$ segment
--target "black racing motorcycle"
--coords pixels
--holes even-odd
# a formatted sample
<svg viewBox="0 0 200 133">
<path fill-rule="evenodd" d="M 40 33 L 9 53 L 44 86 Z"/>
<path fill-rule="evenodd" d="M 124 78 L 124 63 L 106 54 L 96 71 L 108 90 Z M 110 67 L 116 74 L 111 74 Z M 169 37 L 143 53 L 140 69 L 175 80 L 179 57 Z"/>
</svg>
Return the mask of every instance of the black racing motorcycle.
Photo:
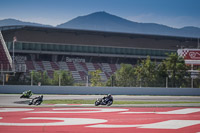
<svg viewBox="0 0 200 133">
<path fill-rule="evenodd" d="M 43 96 L 38 96 L 40 97 L 36 97 L 32 99 L 29 103 L 29 105 L 40 105 L 43 101 Z"/>
<path fill-rule="evenodd" d="M 95 102 L 95 106 L 104 105 L 111 106 L 113 103 L 113 98 L 111 98 L 109 99 L 104 97 L 104 98 L 97 99 Z"/>
</svg>

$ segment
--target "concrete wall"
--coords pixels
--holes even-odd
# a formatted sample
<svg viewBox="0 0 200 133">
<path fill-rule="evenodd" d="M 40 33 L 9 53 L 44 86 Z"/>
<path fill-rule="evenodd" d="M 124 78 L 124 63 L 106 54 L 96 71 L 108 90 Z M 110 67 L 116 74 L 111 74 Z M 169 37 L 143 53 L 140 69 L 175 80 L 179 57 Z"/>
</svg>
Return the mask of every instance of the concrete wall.
<svg viewBox="0 0 200 133">
<path fill-rule="evenodd" d="M 32 90 L 33 93 L 38 94 L 75 94 L 79 95 L 88 94 L 107 94 L 109 93 L 115 95 L 177 95 L 182 96 L 180 95 L 189 96 L 200 96 L 200 88 L 147 88 L 127 87 L 85 87 L 65 86 L 60 86 L 62 87 L 56 86 L 34 86 L 10 85 L 6 85 L 4 86 L 0 86 L 0 92 L 1 94 L 5 93 L 12 94 L 17 93 L 21 93 L 24 91 L 28 90 Z"/>
</svg>

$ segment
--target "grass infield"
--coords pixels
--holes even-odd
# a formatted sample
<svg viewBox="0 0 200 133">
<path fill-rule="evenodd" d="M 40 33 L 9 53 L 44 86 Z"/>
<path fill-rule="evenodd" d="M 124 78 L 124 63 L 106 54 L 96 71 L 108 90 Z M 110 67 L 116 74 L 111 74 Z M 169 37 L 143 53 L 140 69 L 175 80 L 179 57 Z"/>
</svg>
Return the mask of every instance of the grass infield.
<svg viewBox="0 0 200 133">
<path fill-rule="evenodd" d="M 196 103 L 200 103 L 200 102 L 196 102 L 182 101 L 114 101 L 114 104 L 183 104 Z M 43 103 L 46 104 L 94 104 L 95 100 L 44 100 Z"/>
</svg>

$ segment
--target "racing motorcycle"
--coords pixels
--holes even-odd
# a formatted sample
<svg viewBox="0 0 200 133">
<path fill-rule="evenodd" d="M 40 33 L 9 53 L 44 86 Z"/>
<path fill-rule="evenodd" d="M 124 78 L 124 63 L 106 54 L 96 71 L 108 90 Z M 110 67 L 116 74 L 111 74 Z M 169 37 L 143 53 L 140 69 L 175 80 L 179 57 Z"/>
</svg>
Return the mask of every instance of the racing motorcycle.
<svg viewBox="0 0 200 133">
<path fill-rule="evenodd" d="M 22 95 L 21 94 L 20 98 L 30 98 L 31 97 L 33 93 L 32 94 L 31 90 L 27 91 L 24 91 Z"/>
<path fill-rule="evenodd" d="M 43 101 L 43 95 L 41 95 L 41 96 L 33 98 L 29 103 L 29 105 L 40 105 Z"/>
<path fill-rule="evenodd" d="M 110 94 L 106 97 L 102 98 L 96 100 L 95 102 L 95 106 L 104 105 L 111 106 L 113 103 L 113 98 Z"/>
</svg>

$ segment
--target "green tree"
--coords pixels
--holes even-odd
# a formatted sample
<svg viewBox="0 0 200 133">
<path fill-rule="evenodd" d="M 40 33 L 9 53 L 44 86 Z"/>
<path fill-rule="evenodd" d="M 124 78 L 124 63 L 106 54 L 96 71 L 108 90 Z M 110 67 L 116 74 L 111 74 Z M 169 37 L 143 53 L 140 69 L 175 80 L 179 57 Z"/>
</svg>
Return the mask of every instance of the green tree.
<svg viewBox="0 0 200 133">
<path fill-rule="evenodd" d="M 168 74 L 166 64 L 162 62 L 162 63 L 159 64 L 157 68 L 157 77 L 156 82 L 157 80 L 156 84 L 159 85 L 156 87 L 165 87 L 166 85 L 166 77 L 168 81 Z"/>
<path fill-rule="evenodd" d="M 194 88 L 200 88 L 200 67 L 198 70 L 199 72 L 194 80 L 193 84 Z"/>
<path fill-rule="evenodd" d="M 42 76 L 41 72 L 33 71 L 31 71 L 30 75 L 31 75 L 33 83 L 33 85 L 38 85 L 38 83 L 42 81 Z"/>
<path fill-rule="evenodd" d="M 91 86 L 103 86 L 103 82 L 102 84 L 100 73 L 102 73 L 102 71 L 101 70 L 98 70 L 94 71 L 90 71 L 89 74 L 91 76 L 90 80 L 91 82 Z"/>
<path fill-rule="evenodd" d="M 162 62 L 163 63 L 165 64 L 162 64 L 166 66 L 165 70 L 162 71 L 167 71 L 168 78 L 169 77 L 171 77 L 172 87 L 176 87 L 185 86 L 186 82 L 185 75 L 186 77 L 187 73 L 188 67 L 186 66 L 183 58 L 178 56 L 176 53 L 171 53 L 167 59 Z"/>
<path fill-rule="evenodd" d="M 66 86 L 68 86 L 73 85 L 74 81 L 72 74 L 68 71 L 64 71 L 63 69 L 61 79 L 61 85 Z"/>
<path fill-rule="evenodd" d="M 59 71 L 54 71 L 53 79 L 52 80 L 52 84 L 55 85 L 59 85 L 59 81 L 60 79 L 60 83 L 62 86 L 66 86 L 73 85 L 74 81 L 72 75 L 69 71 L 61 70 L 57 70 Z"/>
<path fill-rule="evenodd" d="M 115 77 L 116 82 L 115 82 L 117 86 L 121 86 L 126 87 L 134 86 L 135 84 L 135 78 L 133 66 L 129 64 L 121 64 L 121 68 L 118 70 L 117 71 L 114 77 Z"/>
<path fill-rule="evenodd" d="M 113 86 L 111 87 L 116 86 L 117 86 L 116 75 L 117 74 L 112 74 L 108 80 L 107 79 L 106 86 Z"/>
<path fill-rule="evenodd" d="M 139 64 L 134 68 L 135 70 L 135 74 L 137 78 L 137 84 L 139 87 L 139 84 L 141 84 L 142 81 L 143 85 L 143 86 L 147 87 L 156 85 L 155 84 L 155 83 L 157 75 L 157 70 L 156 63 L 151 61 L 150 56 L 148 56 L 146 60 L 142 60 L 140 64 Z"/>
<path fill-rule="evenodd" d="M 41 83 L 43 85 L 50 85 L 51 84 L 51 80 L 48 75 L 47 72 L 48 71 L 44 71 L 42 74 L 42 78 Z"/>
</svg>

